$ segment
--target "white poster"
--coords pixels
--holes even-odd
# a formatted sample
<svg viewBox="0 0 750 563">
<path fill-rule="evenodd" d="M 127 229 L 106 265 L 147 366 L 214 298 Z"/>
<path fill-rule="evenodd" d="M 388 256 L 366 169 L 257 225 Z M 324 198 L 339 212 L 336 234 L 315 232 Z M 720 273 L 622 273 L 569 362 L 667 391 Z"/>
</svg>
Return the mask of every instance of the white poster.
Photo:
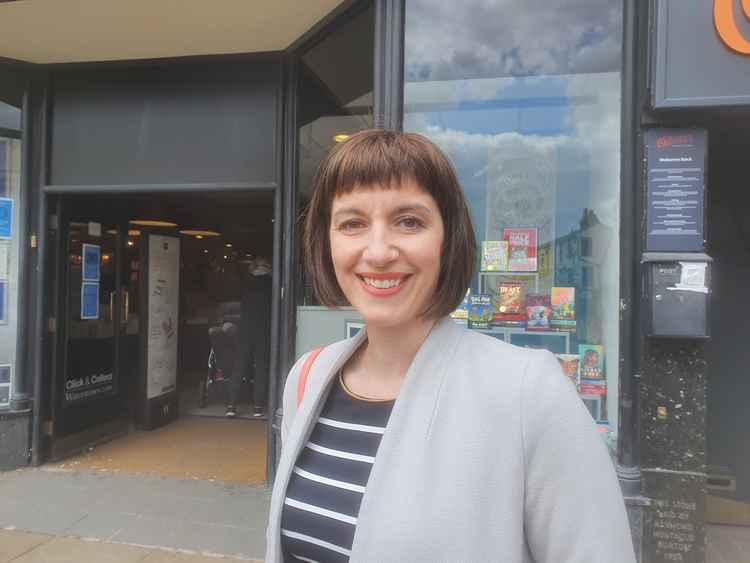
<svg viewBox="0 0 750 563">
<path fill-rule="evenodd" d="M 180 240 L 175 237 L 151 235 L 149 239 L 148 276 L 147 380 L 147 399 L 152 399 L 176 389 L 178 342 L 179 286 Z"/>
</svg>

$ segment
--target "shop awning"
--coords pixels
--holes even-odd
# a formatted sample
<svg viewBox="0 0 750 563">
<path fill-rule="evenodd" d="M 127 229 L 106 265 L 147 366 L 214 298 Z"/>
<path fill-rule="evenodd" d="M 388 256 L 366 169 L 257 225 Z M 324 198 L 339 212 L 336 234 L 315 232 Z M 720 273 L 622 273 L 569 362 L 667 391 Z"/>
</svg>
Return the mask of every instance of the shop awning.
<svg viewBox="0 0 750 563">
<path fill-rule="evenodd" d="M 6 0 L 0 2 L 0 56 L 36 63 L 55 63 L 146 59 L 170 57 L 275 51 L 286 48 L 339 5 L 343 0 L 224 0 L 218 1 L 196 0 Z"/>
</svg>

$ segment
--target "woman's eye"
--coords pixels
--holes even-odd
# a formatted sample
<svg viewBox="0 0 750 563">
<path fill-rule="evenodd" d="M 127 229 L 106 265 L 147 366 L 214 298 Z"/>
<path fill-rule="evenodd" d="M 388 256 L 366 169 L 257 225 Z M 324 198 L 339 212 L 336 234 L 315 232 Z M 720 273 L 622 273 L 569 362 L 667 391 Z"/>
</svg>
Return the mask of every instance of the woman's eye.
<svg viewBox="0 0 750 563">
<path fill-rule="evenodd" d="M 423 224 L 421 220 L 415 217 L 404 217 L 399 219 L 398 224 L 403 227 L 409 230 L 415 230 L 422 226 Z"/>
<path fill-rule="evenodd" d="M 352 231 L 357 230 L 363 227 L 363 223 L 361 221 L 351 220 L 343 222 L 339 226 L 339 230 L 346 231 Z"/>
</svg>

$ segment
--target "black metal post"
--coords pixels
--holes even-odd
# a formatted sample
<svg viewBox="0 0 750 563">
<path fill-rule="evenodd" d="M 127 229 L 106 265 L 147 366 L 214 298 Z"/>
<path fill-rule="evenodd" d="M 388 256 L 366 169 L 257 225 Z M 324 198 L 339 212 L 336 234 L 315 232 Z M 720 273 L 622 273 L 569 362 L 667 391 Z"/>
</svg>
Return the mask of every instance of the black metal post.
<svg viewBox="0 0 750 563">
<path fill-rule="evenodd" d="M 374 127 L 401 130 L 403 123 L 403 95 L 404 49 L 405 0 L 376 0 L 375 7 L 374 87 L 373 98 L 374 101 L 373 118 Z"/>
<path fill-rule="evenodd" d="M 34 143 L 39 152 L 38 164 L 39 168 L 38 178 L 34 185 L 37 199 L 37 208 L 35 229 L 37 238 L 36 256 L 34 256 L 35 272 L 31 277 L 34 283 L 34 303 L 33 338 L 30 348 L 33 352 L 31 364 L 33 371 L 33 404 L 31 458 L 32 464 L 36 466 L 43 462 L 42 451 L 43 386 L 46 351 L 47 329 L 45 319 L 45 285 L 47 225 L 47 197 L 42 188 L 47 182 L 48 160 L 50 93 L 50 86 L 48 82 L 44 86 L 39 118 L 39 127 L 34 130 L 38 136 Z"/>
</svg>

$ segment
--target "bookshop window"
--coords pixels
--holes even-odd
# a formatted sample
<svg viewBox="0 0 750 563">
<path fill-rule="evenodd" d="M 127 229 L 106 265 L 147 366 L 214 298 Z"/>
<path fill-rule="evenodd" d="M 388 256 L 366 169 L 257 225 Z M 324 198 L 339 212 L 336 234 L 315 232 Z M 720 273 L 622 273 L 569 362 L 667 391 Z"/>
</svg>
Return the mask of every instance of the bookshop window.
<svg viewBox="0 0 750 563">
<path fill-rule="evenodd" d="M 15 367 L 17 337 L 18 261 L 19 255 L 18 228 L 21 181 L 21 100 L 22 94 L 11 87 L 0 82 L 0 410 L 10 407 L 12 381 Z"/>
<path fill-rule="evenodd" d="M 358 4 L 357 12 L 344 15 L 317 43 L 300 56 L 298 78 L 298 208 L 303 214 L 310 200 L 315 173 L 326 154 L 337 144 L 355 132 L 373 127 L 373 108 L 374 12 L 372 1 Z M 345 337 L 348 331 L 347 324 L 356 321 L 356 313 L 349 310 L 333 311 L 319 305 L 313 293 L 310 279 L 299 256 L 298 271 L 303 273 L 297 285 L 297 339 L 296 348 L 298 356 L 315 347 L 325 345 Z"/>
<path fill-rule="evenodd" d="M 513 344 L 548 349 L 557 355 L 603 432 L 616 432 L 618 377 L 620 92 L 622 4 L 621 0 L 467 0 L 459 4 L 445 0 L 406 0 L 404 130 L 424 134 L 439 145 L 452 160 L 468 200 L 479 243 L 477 270 L 470 289 L 477 313 L 489 299 L 492 309 L 488 324 L 477 315 L 472 327 Z M 466 322 L 466 310 L 456 312 L 456 322 Z"/>
</svg>

